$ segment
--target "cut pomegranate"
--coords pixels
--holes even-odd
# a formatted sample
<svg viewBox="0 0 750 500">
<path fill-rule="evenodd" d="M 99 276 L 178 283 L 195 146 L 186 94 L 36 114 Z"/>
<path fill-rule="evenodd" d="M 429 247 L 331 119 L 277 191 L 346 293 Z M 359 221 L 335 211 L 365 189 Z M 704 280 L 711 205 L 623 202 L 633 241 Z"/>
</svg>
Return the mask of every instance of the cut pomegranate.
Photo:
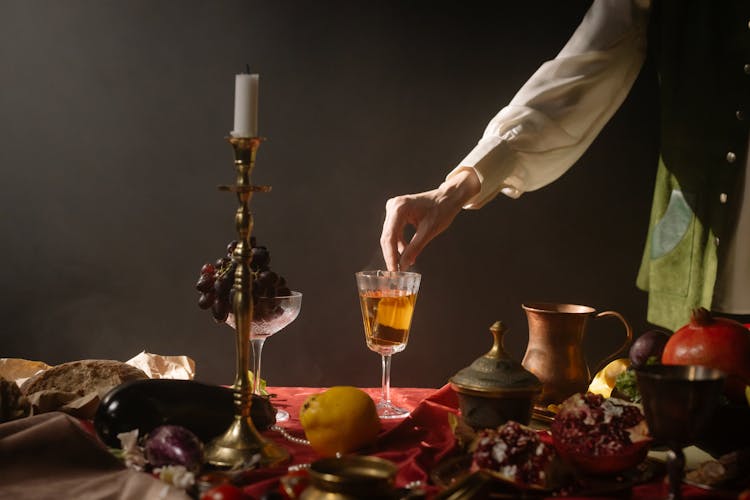
<svg viewBox="0 0 750 500">
<path fill-rule="evenodd" d="M 550 471 L 555 454 L 553 447 L 543 442 L 537 432 L 514 421 L 510 421 L 495 429 L 487 429 L 480 432 L 477 438 L 473 459 L 472 469 L 483 469 L 497 474 L 502 478 L 522 486 L 548 487 L 550 477 Z"/>
<path fill-rule="evenodd" d="M 563 403 L 551 426 L 551 430 L 554 446 L 560 456 L 578 470 L 587 474 L 600 475 L 616 474 L 636 466 L 645 459 L 651 442 L 644 416 L 639 405 L 614 398 L 606 399 L 599 395 L 589 393 L 572 395 Z"/>
</svg>

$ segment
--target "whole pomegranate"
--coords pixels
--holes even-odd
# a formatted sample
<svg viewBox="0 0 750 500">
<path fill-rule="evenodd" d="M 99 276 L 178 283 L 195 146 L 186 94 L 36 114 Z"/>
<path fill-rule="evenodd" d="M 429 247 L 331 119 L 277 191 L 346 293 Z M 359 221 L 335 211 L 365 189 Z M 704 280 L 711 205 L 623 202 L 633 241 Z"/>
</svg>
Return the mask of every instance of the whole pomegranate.
<svg viewBox="0 0 750 500">
<path fill-rule="evenodd" d="M 745 401 L 744 391 L 746 386 L 750 384 L 750 331 L 740 323 L 726 318 L 714 317 L 704 307 L 693 311 L 690 322 L 672 334 L 664 348 L 662 355 L 662 363 L 676 365 L 701 365 L 721 370 L 727 373 L 726 393 L 729 399 L 736 403 Z"/>
<path fill-rule="evenodd" d="M 636 466 L 646 458 L 651 440 L 643 413 L 638 405 L 614 398 L 607 399 L 600 395 L 591 393 L 579 394 L 570 397 L 563 402 L 551 426 L 551 432 L 555 449 L 561 457 L 582 472 L 594 475 L 607 475 L 619 473 Z"/>
</svg>

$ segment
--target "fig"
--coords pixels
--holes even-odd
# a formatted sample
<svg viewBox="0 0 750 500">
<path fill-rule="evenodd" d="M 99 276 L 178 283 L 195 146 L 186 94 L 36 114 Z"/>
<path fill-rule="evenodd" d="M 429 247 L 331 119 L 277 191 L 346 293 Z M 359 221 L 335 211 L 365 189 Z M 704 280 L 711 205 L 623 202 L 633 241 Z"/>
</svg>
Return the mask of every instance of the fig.
<svg viewBox="0 0 750 500">
<path fill-rule="evenodd" d="M 657 361 L 661 360 L 662 353 L 666 344 L 670 337 L 667 332 L 659 330 L 649 330 L 637 338 L 633 343 L 629 351 L 629 357 L 632 368 L 639 368 L 646 365 L 649 359 L 653 357 Z"/>
<path fill-rule="evenodd" d="M 202 443 L 191 431 L 183 427 L 175 425 L 163 425 L 156 428 L 148 434 L 144 447 L 145 457 L 153 467 L 159 467 L 167 465 L 182 465 L 191 471 L 196 472 L 201 468 L 203 461 Z"/>
</svg>

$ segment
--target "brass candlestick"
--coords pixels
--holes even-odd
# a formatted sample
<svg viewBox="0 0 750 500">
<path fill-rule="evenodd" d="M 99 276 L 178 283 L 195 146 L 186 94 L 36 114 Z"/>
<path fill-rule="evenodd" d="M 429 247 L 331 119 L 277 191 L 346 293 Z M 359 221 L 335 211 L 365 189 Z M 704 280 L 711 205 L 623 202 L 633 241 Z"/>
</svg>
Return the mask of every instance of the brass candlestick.
<svg viewBox="0 0 750 500">
<path fill-rule="evenodd" d="M 228 140 L 232 146 L 237 177 L 235 185 L 219 186 L 220 190 L 236 193 L 239 204 L 235 216 L 235 224 L 238 235 L 238 242 L 232 254 L 233 261 L 237 264 L 234 277 L 232 309 L 235 319 L 236 347 L 236 374 L 233 386 L 234 394 L 235 415 L 232 424 L 224 433 L 210 442 L 204 452 L 208 463 L 217 467 L 239 469 L 251 466 L 260 457 L 260 465 L 271 466 L 285 462 L 290 456 L 287 450 L 261 436 L 251 420 L 252 390 L 249 375 L 249 352 L 253 313 L 250 235 L 253 228 L 253 216 L 248 207 L 254 192 L 267 192 L 271 190 L 270 186 L 256 186 L 251 184 L 250 178 L 255 162 L 256 154 L 262 140 L 258 137 L 243 138 L 231 136 Z"/>
</svg>

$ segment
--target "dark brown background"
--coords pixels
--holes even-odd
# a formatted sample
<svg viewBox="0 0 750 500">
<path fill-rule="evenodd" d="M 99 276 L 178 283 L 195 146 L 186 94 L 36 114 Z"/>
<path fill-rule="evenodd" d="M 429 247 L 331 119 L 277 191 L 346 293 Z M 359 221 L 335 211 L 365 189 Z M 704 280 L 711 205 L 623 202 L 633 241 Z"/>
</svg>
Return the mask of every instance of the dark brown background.
<svg viewBox="0 0 750 500">
<path fill-rule="evenodd" d="M 3 294 L 1 303 L 0 356 L 38 359 L 53 363 L 89 357 L 126 359 L 143 350 L 164 354 L 184 353 L 196 359 L 198 379 L 229 384 L 234 374 L 234 341 L 231 332 L 197 308 L 194 284 L 201 264 L 219 257 L 233 234 L 234 199 L 214 188 L 233 179 L 230 148 L 223 139 L 232 127 L 233 76 L 247 64 L 261 75 L 260 130 L 268 139 L 260 151 L 254 181 L 273 185 L 273 193 L 255 197 L 256 235 L 272 252 L 274 268 L 305 296 L 299 320 L 265 344 L 264 375 L 272 385 L 379 385 L 379 359 L 365 347 L 353 272 L 382 265 L 378 239 L 387 197 L 434 187 L 477 141 L 485 126 L 543 60 L 554 57 L 586 11 L 589 1 L 437 2 L 430 0 L 370 2 L 360 1 L 0 0 L 0 220 Z M 653 74 L 647 67 L 626 103 L 577 165 L 557 183 L 513 201 L 501 196 L 480 211 L 462 213 L 449 232 L 435 240 L 416 264 L 424 278 L 408 349 L 393 360 L 394 385 L 438 386 L 491 346 L 487 326 L 501 318 L 512 328 L 506 345 L 520 360 L 528 336 L 521 303 L 528 300 L 572 301 L 622 311 L 638 331 L 645 330 L 645 295 L 633 286 L 645 235 L 658 139 Z M 621 328 L 612 320 L 595 323 L 584 345 L 592 361 L 614 346 Z"/>
</svg>

